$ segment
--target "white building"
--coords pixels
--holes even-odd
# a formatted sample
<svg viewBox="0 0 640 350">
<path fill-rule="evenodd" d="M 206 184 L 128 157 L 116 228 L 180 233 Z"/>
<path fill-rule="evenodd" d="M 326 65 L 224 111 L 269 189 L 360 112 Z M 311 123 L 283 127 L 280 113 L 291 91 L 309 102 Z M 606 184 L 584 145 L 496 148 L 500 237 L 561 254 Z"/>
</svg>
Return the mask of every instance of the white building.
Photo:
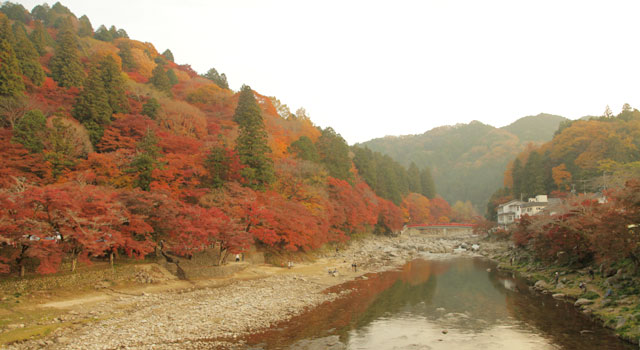
<svg viewBox="0 0 640 350">
<path fill-rule="evenodd" d="M 498 224 L 502 226 L 507 226 L 520 219 L 522 215 L 528 215 L 532 216 L 537 214 L 545 209 L 549 203 L 547 195 L 537 195 L 533 198 L 529 198 L 527 202 L 523 202 L 519 200 L 512 200 L 497 207 Z"/>
</svg>

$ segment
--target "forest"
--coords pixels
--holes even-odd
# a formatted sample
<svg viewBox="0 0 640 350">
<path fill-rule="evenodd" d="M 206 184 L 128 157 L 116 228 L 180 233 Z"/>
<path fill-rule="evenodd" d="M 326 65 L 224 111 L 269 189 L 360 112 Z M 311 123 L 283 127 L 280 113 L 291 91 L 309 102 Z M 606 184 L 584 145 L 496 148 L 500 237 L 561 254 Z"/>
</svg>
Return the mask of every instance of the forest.
<svg viewBox="0 0 640 350">
<path fill-rule="evenodd" d="M 530 144 L 539 145 L 550 140 L 560 124 L 568 119 L 559 116 L 547 114 L 540 114 L 521 118 L 506 127 L 498 128 L 476 121 L 465 124 L 438 127 L 421 134 L 398 136 L 389 136 L 368 141 L 360 145 L 389 156 L 408 168 L 412 162 L 421 168 L 428 167 L 437 186 L 438 193 L 449 202 L 468 201 L 477 209 L 484 208 L 492 193 L 497 189 L 502 187 L 503 173 L 508 163 Z"/>
<path fill-rule="evenodd" d="M 205 249 L 217 249 L 223 262 L 225 255 L 244 251 L 251 246 L 281 251 L 310 251 L 330 242 L 344 242 L 357 233 L 395 234 L 407 223 L 470 221 L 476 215 L 470 202 L 459 202 L 452 206 L 437 194 L 429 168 L 412 165 L 407 169 L 387 156 L 364 148 L 350 147 L 335 129 L 316 127 L 302 108 L 294 113 L 276 97 L 264 96 L 244 84 L 239 92 L 230 90 L 227 76 L 213 68 L 200 75 L 187 64 L 177 65 L 169 48 L 160 54 L 151 43 L 130 39 L 125 29 L 100 25 L 96 30 L 87 16 L 78 17 L 60 3 L 37 5 L 30 11 L 19 4 L 5 2 L 0 9 L 0 246 L 0 274 L 54 273 L 66 263 L 74 270 L 78 264 L 124 256 L 141 258 L 161 252 L 187 257 Z"/>
<path fill-rule="evenodd" d="M 516 245 L 529 249 L 536 258 L 551 264 L 563 259 L 566 264 L 584 266 L 595 263 L 620 264 L 625 262 L 633 265 L 636 272 L 640 270 L 640 141 L 640 112 L 625 103 L 619 115 L 613 115 L 608 106 L 603 116 L 563 122 L 555 133 L 552 140 L 539 146 L 530 145 L 509 163 L 504 176 L 504 187 L 493 194 L 487 206 L 487 215 L 490 220 L 495 220 L 497 206 L 512 199 L 529 198 L 541 193 L 562 200 L 543 212 L 533 216 L 524 215 L 515 226 L 507 230 Z"/>
</svg>

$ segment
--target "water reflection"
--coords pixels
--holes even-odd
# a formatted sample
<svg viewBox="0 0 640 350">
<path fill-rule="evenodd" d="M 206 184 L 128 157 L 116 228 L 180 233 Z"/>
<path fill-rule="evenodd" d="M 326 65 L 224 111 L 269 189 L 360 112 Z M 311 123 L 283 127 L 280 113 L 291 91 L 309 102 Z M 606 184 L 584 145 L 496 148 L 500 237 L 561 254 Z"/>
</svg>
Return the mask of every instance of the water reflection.
<svg viewBox="0 0 640 350">
<path fill-rule="evenodd" d="M 265 349 L 320 349 L 324 348 L 343 349 L 635 349 L 632 345 L 620 341 L 609 332 L 591 323 L 570 305 L 530 292 L 524 281 L 496 271 L 490 263 L 480 259 L 461 258 L 444 260 L 416 260 L 405 265 L 402 269 L 369 276 L 369 279 L 350 282 L 335 289 L 354 289 L 349 297 L 328 303 L 264 333 L 251 336 L 246 340 L 256 348 Z"/>
</svg>

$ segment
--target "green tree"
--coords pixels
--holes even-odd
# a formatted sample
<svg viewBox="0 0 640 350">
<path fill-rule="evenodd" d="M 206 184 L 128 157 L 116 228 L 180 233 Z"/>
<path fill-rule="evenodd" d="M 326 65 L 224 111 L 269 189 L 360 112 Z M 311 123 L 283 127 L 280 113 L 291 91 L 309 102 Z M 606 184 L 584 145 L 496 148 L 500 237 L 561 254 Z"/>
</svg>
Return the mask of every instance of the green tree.
<svg viewBox="0 0 640 350">
<path fill-rule="evenodd" d="M 229 167 L 230 161 L 229 153 L 226 148 L 218 146 L 216 147 L 212 147 L 204 162 L 204 166 L 207 171 L 207 176 L 203 183 L 212 188 L 221 188 L 228 179 L 227 178 L 231 168 Z"/>
<path fill-rule="evenodd" d="M 248 85 L 243 85 L 240 91 L 238 104 L 234 114 L 234 120 L 239 126 L 239 133 L 236 143 L 236 151 L 240 160 L 246 167 L 242 169 L 242 175 L 246 180 L 249 187 L 260 190 L 264 189 L 275 180 L 274 170 L 272 161 L 269 157 L 271 150 L 268 145 L 267 140 L 268 135 L 265 129 L 260 107 L 256 101 L 252 90 Z"/>
<path fill-rule="evenodd" d="M 42 22 L 37 19 L 34 23 L 34 30 L 30 33 L 29 37 L 38 53 L 41 56 L 46 53 L 46 47 L 50 45 L 51 39 L 46 31 Z"/>
<path fill-rule="evenodd" d="M 314 162 L 319 163 L 320 157 L 316 148 L 314 144 L 310 138 L 306 136 L 301 136 L 299 139 L 291 143 L 291 144 L 288 148 L 289 153 L 294 154 L 297 158 Z"/>
<path fill-rule="evenodd" d="M 109 103 L 109 97 L 106 92 L 102 78 L 102 73 L 99 68 L 99 65 L 95 65 L 90 72 L 85 85 L 82 91 L 78 97 L 72 111 L 73 116 L 83 124 L 88 130 L 91 142 L 95 145 L 102 137 L 104 132 L 104 126 L 111 122 L 112 109 Z"/>
<path fill-rule="evenodd" d="M 411 163 L 407 172 L 409 188 L 410 193 L 411 192 L 423 194 L 422 183 L 420 173 L 420 171 L 414 162 Z"/>
<path fill-rule="evenodd" d="M 152 76 L 149 81 L 159 90 L 171 94 L 171 89 L 172 85 L 166 72 L 163 65 L 158 64 L 152 71 Z"/>
<path fill-rule="evenodd" d="M 161 106 L 157 99 L 156 99 L 152 97 L 143 105 L 142 110 L 142 114 L 147 116 L 150 118 L 155 120 L 161 108 Z"/>
<path fill-rule="evenodd" d="M 64 87 L 81 86 L 84 79 L 84 72 L 79 58 L 78 41 L 71 22 L 67 19 L 58 34 L 55 54 L 52 58 L 50 64 L 51 73 L 52 77 L 59 85 Z"/>
<path fill-rule="evenodd" d="M 352 179 L 352 175 L 350 171 L 351 167 L 351 160 L 349 156 L 349 147 L 344 139 L 330 127 L 326 127 L 322 132 L 316 144 L 321 162 L 327 170 L 330 176 L 340 179 L 351 181 Z"/>
<path fill-rule="evenodd" d="M 125 91 L 125 85 L 126 83 L 119 66 L 113 57 L 108 55 L 100 60 L 99 65 L 100 77 L 103 83 L 104 89 L 108 97 L 109 104 L 113 113 L 125 113 L 129 111 L 129 106 Z"/>
<path fill-rule="evenodd" d="M 23 23 L 27 23 L 31 20 L 31 16 L 27 10 L 20 4 L 17 4 L 7 1 L 2 4 L 0 8 L 0 12 L 4 13 L 8 18 L 14 21 Z"/>
<path fill-rule="evenodd" d="M 46 25 L 50 25 L 52 18 L 52 16 L 51 9 L 47 3 L 46 3 L 42 5 L 38 5 L 33 8 L 31 12 L 32 16 L 37 20 L 41 21 L 42 23 Z"/>
<path fill-rule="evenodd" d="M 426 197 L 430 199 L 434 198 L 436 194 L 436 190 L 434 181 L 429 168 L 424 168 L 420 173 L 420 179 L 422 190 L 422 194 Z"/>
<path fill-rule="evenodd" d="M 220 74 L 218 72 L 215 68 L 212 68 L 208 71 L 202 76 L 212 81 L 221 88 L 227 89 L 229 88 L 226 75 L 224 73 Z"/>
<path fill-rule="evenodd" d="M 46 133 L 46 119 L 43 113 L 39 110 L 30 110 L 22 118 L 17 121 L 13 130 L 13 136 L 12 141 L 20 143 L 32 153 L 39 153 L 43 151 L 44 147 L 43 140 Z"/>
<path fill-rule="evenodd" d="M 173 86 L 179 83 L 179 81 L 173 69 L 168 69 L 166 73 L 167 73 L 167 76 L 171 85 L 172 86 Z"/>
<path fill-rule="evenodd" d="M 174 59 L 173 53 L 168 49 L 161 54 L 166 58 L 166 59 L 172 62 L 175 62 Z"/>
<path fill-rule="evenodd" d="M 25 90 L 25 87 L 22 78 L 22 73 L 14 48 L 14 36 L 10 27 L 9 20 L 4 14 L 0 14 L 0 96 L 12 96 L 16 97 L 22 95 Z"/>
<path fill-rule="evenodd" d="M 108 30 L 105 25 L 102 25 L 95 31 L 94 38 L 101 41 L 110 42 L 113 40 L 113 33 Z"/>
<path fill-rule="evenodd" d="M 158 140 L 154 132 L 149 129 L 141 140 L 137 145 L 136 150 L 136 155 L 130 165 L 130 172 L 136 174 L 136 178 L 134 181 L 134 186 L 146 191 L 150 191 L 150 185 L 153 180 L 152 174 L 154 169 L 159 168 L 161 164 L 158 160 L 160 153 L 160 149 L 158 146 Z"/>
<path fill-rule="evenodd" d="M 131 71 L 137 69 L 137 65 L 134 59 L 131 49 L 131 45 L 129 41 L 123 41 L 119 46 L 120 50 L 118 54 L 120 57 L 122 62 L 122 66 L 123 70 L 127 71 Z"/>
<path fill-rule="evenodd" d="M 15 37 L 15 45 L 14 47 L 16 56 L 23 74 L 31 80 L 34 85 L 41 86 L 45 78 L 45 74 L 39 62 L 39 55 L 32 42 L 28 38 L 24 26 L 19 22 L 15 22 L 13 26 L 13 30 Z"/>
<path fill-rule="evenodd" d="M 93 33 L 93 28 L 91 23 L 89 19 L 86 15 L 83 15 L 83 16 L 79 18 L 78 25 L 78 36 L 81 37 L 87 37 L 92 35 Z"/>
<path fill-rule="evenodd" d="M 524 176 L 524 170 L 522 166 L 519 158 L 515 158 L 512 168 L 512 177 L 513 181 L 512 192 L 514 198 L 521 198 L 524 194 L 523 184 Z"/>
</svg>

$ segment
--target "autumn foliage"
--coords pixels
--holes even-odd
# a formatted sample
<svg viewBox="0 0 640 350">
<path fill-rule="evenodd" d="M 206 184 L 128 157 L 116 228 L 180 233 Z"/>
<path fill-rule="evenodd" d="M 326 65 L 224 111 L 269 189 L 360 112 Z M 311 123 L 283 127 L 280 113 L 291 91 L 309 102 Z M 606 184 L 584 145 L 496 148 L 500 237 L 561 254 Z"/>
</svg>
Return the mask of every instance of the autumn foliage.
<svg viewBox="0 0 640 350">
<path fill-rule="evenodd" d="M 410 216 L 413 222 L 446 222 L 452 214 L 447 202 L 438 197 L 430 199 L 411 192 L 400 207 L 401 198 L 389 198 L 374 191 L 358 173 L 349 155 L 350 147 L 332 128 L 316 128 L 303 110 L 293 114 L 275 98 L 261 95 L 245 86 L 239 94 L 207 75 L 200 76 L 188 65 L 176 65 L 166 52 L 161 56 L 152 44 L 127 38 L 125 30 L 100 30 L 94 34 L 72 14 L 57 14 L 60 25 L 33 20 L 23 23 L 30 36 L 16 41 L 13 33 L 2 29 L 3 55 L 14 61 L 0 94 L 0 273 L 53 273 L 64 263 L 85 263 L 123 255 L 141 259 L 158 251 L 187 257 L 206 249 L 218 249 L 222 263 L 226 255 L 245 251 L 254 244 L 263 249 L 302 251 L 316 249 L 329 242 L 348 240 L 352 234 L 373 232 L 386 234 L 400 231 Z M 27 66 L 10 50 L 12 43 L 31 40 L 34 47 Z M 291 145 L 302 139 L 314 157 L 304 157 Z M 25 68 L 35 65 L 48 75 L 42 81 Z M 1 28 L 9 28 L 15 21 L 0 15 Z M 261 138 L 260 148 L 255 146 L 256 134 Z"/>
</svg>

